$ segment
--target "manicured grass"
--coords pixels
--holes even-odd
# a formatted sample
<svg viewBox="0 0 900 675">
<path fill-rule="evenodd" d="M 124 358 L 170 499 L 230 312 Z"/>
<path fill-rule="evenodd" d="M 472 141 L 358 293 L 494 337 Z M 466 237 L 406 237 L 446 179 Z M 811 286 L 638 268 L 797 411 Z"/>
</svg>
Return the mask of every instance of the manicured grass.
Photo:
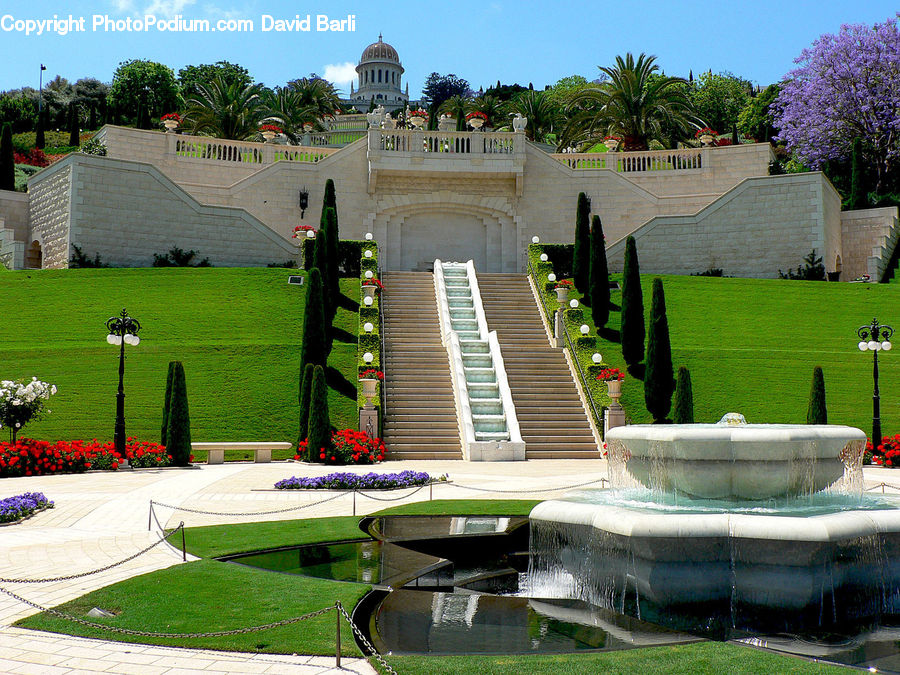
<svg viewBox="0 0 900 675">
<path fill-rule="evenodd" d="M 482 675 L 507 675 L 511 673 L 527 673 L 531 675 L 581 675 L 585 673 L 603 673 L 607 675 L 632 675 L 636 673 L 651 673 L 655 675 L 745 675 L 768 675 L 774 673 L 782 675 L 846 675 L 848 668 L 811 662 L 796 658 L 774 654 L 738 645 L 716 642 L 704 642 L 689 645 L 665 646 L 612 652 L 550 655 L 488 656 L 387 656 L 386 661 L 399 673 L 406 675 L 455 675 L 459 673 L 478 673 Z"/>
<path fill-rule="evenodd" d="M 305 287 L 286 284 L 287 276 L 298 270 L 213 268 L 148 268 L 17 271 L 0 276 L 0 313 L 15 320 L 0 322 L 0 378 L 11 379 L 34 376 L 57 385 L 59 392 L 48 403 L 52 413 L 43 420 L 28 425 L 22 435 L 42 439 L 112 438 L 117 384 L 118 350 L 105 343 L 105 321 L 124 307 L 142 323 L 140 346 L 126 348 L 126 429 L 129 436 L 158 441 L 168 361 L 181 360 L 185 366 L 194 441 L 296 441 L 300 346 Z M 357 313 L 340 308 L 335 324 L 339 331 L 330 359 L 329 408 L 333 425 L 355 427 Z M 341 280 L 343 294 L 358 298 L 359 279 Z"/>
<path fill-rule="evenodd" d="M 380 511 L 375 515 L 445 515 L 449 514 L 460 515 L 528 515 L 533 508 L 542 501 L 529 499 L 509 500 L 471 499 L 473 500 L 438 500 L 412 503 L 389 508 Z"/>
<path fill-rule="evenodd" d="M 892 284 L 859 284 L 663 275 L 674 367 L 688 366 L 692 380 L 696 422 L 716 422 L 727 412 L 742 412 L 749 422 L 805 423 L 813 367 L 823 366 L 829 423 L 856 426 L 871 434 L 872 404 L 872 354 L 858 351 L 856 330 L 874 317 L 900 328 L 900 286 Z M 882 353 L 879 359 L 882 427 L 885 434 L 900 432 L 900 352 Z M 623 383 L 622 403 L 631 422 L 648 423 L 653 420 L 645 408 L 642 381 L 630 374 Z M 591 365 L 591 353 L 601 352 L 604 363 L 625 370 L 619 343 L 600 336 L 593 347 L 585 344 L 578 355 L 583 367 Z M 574 340 L 582 322 L 590 326 L 590 336 L 596 335 L 589 308 L 582 306 L 582 318 L 568 327 Z M 645 315 L 649 318 L 652 275 L 642 275 Z M 609 405 L 603 384 L 592 384 L 598 405 Z M 618 332 L 620 313 L 613 309 L 607 328 Z M 621 291 L 613 291 L 611 301 L 617 308 L 621 302 Z M 622 275 L 610 275 L 618 282 Z M 557 306 L 554 294 L 551 307 Z M 578 292 L 569 297 L 580 299 Z"/>
<path fill-rule="evenodd" d="M 349 612 L 369 589 L 369 585 L 339 582 L 280 574 L 211 560 L 200 560 L 132 578 L 95 591 L 57 607 L 59 611 L 98 623 L 143 631 L 174 633 L 211 632 L 248 627 L 294 617 L 332 605 L 339 600 Z M 45 614 L 28 617 L 16 624 L 28 628 L 119 641 L 250 652 L 293 653 L 324 655 L 334 654 L 335 634 L 335 613 L 329 613 L 304 622 L 245 634 L 203 638 L 161 638 L 124 635 L 87 627 Z M 342 654 L 359 656 L 349 625 L 342 620 Z M 117 613 L 115 617 L 91 619 L 85 615 L 93 606 Z"/>
</svg>

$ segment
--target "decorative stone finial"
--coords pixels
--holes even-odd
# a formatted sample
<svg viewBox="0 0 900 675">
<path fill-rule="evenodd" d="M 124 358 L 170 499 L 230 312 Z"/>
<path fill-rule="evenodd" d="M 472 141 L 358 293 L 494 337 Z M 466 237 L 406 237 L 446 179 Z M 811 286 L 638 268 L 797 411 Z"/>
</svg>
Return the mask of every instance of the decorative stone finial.
<svg viewBox="0 0 900 675">
<path fill-rule="evenodd" d="M 719 421 L 717 424 L 722 425 L 733 426 L 746 425 L 747 421 L 742 414 L 733 412 L 725 414 Z"/>
</svg>

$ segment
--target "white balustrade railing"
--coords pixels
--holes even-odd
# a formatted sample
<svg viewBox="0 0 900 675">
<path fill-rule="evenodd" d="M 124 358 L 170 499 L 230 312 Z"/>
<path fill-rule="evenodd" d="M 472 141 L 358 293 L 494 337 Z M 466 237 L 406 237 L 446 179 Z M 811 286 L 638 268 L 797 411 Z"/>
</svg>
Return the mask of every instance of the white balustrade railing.
<svg viewBox="0 0 900 675">
<path fill-rule="evenodd" d="M 369 132 L 377 135 L 378 141 L 374 148 L 386 152 L 460 154 L 473 155 L 510 155 L 518 152 L 520 146 L 524 152 L 524 145 L 519 146 L 525 135 L 506 132 L 474 132 L 438 131 L 373 129 Z M 517 136 L 522 137 L 517 142 Z"/>
<path fill-rule="evenodd" d="M 708 150 L 700 148 L 671 150 L 614 152 L 598 153 L 555 153 L 550 156 L 574 169 L 606 169 L 618 172 L 640 172 L 649 171 L 702 169 Z"/>
<path fill-rule="evenodd" d="M 208 161 L 234 165 L 239 164 L 262 167 L 278 161 L 309 162 L 317 162 L 337 151 L 337 148 L 298 146 L 217 139 L 210 137 L 168 134 L 169 144 L 169 153 L 179 159 Z M 320 136 L 318 133 L 310 136 Z"/>
</svg>

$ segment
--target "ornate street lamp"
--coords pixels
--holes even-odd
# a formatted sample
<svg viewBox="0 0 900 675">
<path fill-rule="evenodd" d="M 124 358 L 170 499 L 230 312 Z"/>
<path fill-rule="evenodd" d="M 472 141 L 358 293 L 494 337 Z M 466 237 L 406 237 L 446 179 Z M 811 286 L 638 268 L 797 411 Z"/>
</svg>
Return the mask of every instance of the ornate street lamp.
<svg viewBox="0 0 900 675">
<path fill-rule="evenodd" d="M 881 442 L 882 438 L 880 416 L 880 399 L 878 381 L 878 351 L 889 351 L 892 347 L 890 339 L 893 333 L 893 328 L 886 325 L 880 325 L 874 317 L 871 325 L 861 326 L 858 330 L 858 335 L 860 339 L 858 346 L 861 351 L 872 351 L 874 358 L 873 374 L 874 380 L 873 403 L 873 419 L 872 442 L 873 447 L 877 447 Z"/>
<path fill-rule="evenodd" d="M 140 342 L 140 338 L 136 336 L 141 327 L 139 322 L 128 315 L 124 307 L 120 315 L 111 317 L 106 323 L 108 331 L 107 342 L 115 346 L 120 346 L 119 365 L 119 376 L 114 437 L 116 451 L 123 460 L 123 465 L 127 466 L 125 425 L 124 412 L 124 389 L 125 343 L 136 347 Z"/>
</svg>

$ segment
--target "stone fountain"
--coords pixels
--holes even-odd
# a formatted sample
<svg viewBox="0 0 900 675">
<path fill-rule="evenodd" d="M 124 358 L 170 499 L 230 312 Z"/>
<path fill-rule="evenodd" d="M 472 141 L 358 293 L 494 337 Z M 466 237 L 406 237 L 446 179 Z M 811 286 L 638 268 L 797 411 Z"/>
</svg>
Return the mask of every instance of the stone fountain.
<svg viewBox="0 0 900 675">
<path fill-rule="evenodd" d="M 528 582 L 547 596 L 575 598 L 671 627 L 720 637 L 759 632 L 821 630 L 875 621 L 900 609 L 900 511 L 890 499 L 863 495 L 861 464 L 866 435 L 857 428 L 832 425 L 747 424 L 740 415 L 727 414 L 719 424 L 635 425 L 611 429 L 607 437 L 611 490 L 586 491 L 567 499 L 540 503 L 530 514 L 532 561 Z"/>
</svg>

